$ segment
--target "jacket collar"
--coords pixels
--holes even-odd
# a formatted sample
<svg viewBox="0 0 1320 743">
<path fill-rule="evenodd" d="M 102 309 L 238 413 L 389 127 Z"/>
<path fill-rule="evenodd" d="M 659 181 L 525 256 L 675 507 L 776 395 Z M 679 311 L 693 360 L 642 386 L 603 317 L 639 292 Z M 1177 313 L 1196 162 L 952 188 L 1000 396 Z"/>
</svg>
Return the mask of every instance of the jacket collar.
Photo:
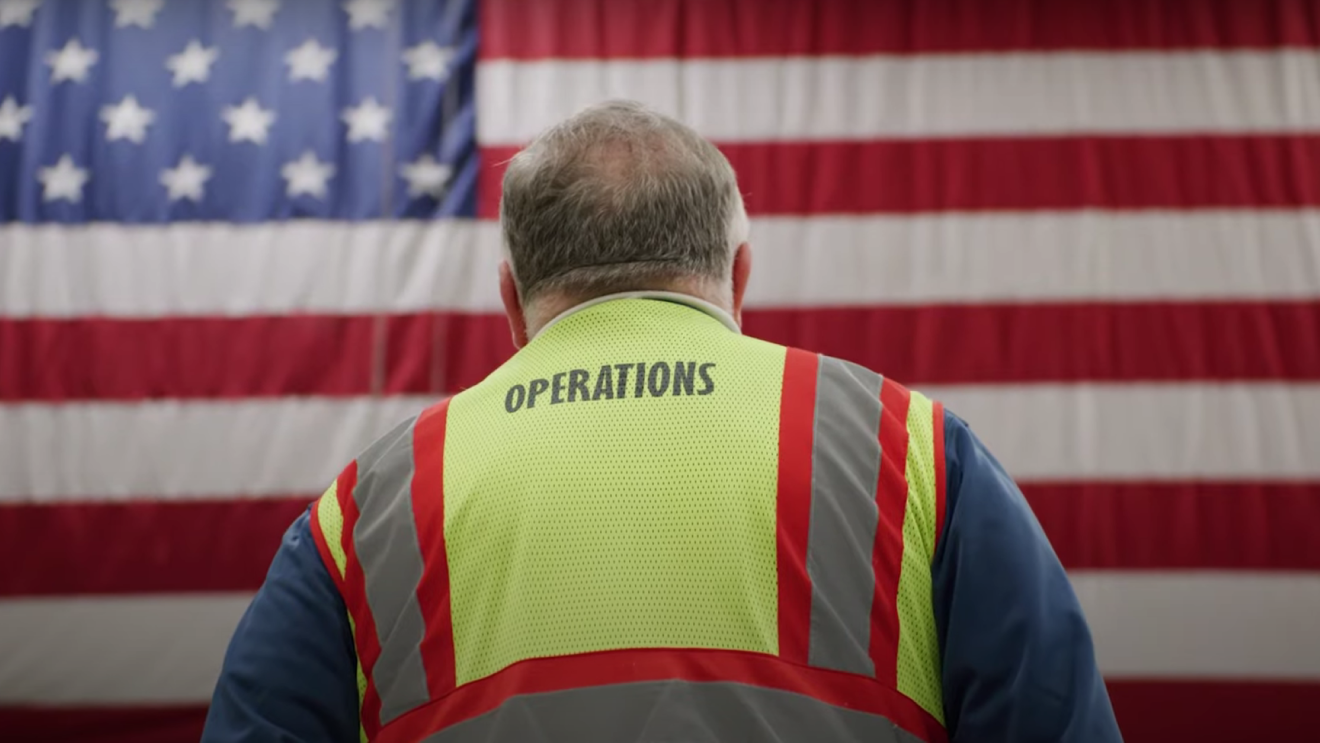
<svg viewBox="0 0 1320 743">
<path fill-rule="evenodd" d="M 694 296 L 676 292 L 648 290 L 610 294 L 594 298 L 570 308 L 558 315 L 539 330 L 538 336 L 563 319 L 586 308 L 612 301 L 626 299 L 646 299 L 672 302 L 687 306 L 702 312 L 718 320 L 734 333 L 741 333 L 741 329 L 730 314 L 721 308 L 709 302 Z"/>
</svg>

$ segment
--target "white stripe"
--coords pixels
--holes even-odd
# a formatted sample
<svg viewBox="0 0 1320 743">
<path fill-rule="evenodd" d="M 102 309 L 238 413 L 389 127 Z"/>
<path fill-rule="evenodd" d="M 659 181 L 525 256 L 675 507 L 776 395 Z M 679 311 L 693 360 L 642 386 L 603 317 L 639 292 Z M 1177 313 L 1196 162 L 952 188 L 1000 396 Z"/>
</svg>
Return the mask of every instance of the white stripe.
<svg viewBox="0 0 1320 743">
<path fill-rule="evenodd" d="M 235 594 L 215 596 L 88 597 L 0 600 L 0 658 L 0 704 L 106 704 L 206 702 L 210 698 L 230 636 L 251 597 Z M 1320 575 L 1076 573 L 1071 577 L 1091 626 L 1101 669 L 1109 677 L 1151 677 L 1320 680 L 1320 643 L 1314 642 L 1314 618 L 1320 615 Z"/>
<path fill-rule="evenodd" d="M 1071 578 L 1092 629 L 1099 663 L 1106 676 L 1113 678 L 1295 679 L 1320 680 L 1320 643 L 1316 640 L 1317 619 L 1320 615 L 1320 574 L 1191 573 L 1177 574 L 1160 573 L 1078 572 Z"/>
<path fill-rule="evenodd" d="M 1281 479 L 1320 478 L 1320 384 L 1270 384 L 1060 385 L 1019 385 L 922 388 L 968 422 L 1014 478 L 1044 481 L 1178 479 Z"/>
<path fill-rule="evenodd" d="M 155 401 L 142 403 L 46 404 L 0 405 L 0 452 L 5 452 L 6 464 L 0 471 L 0 500 L 113 500 L 155 496 L 179 499 L 233 496 L 305 495 L 319 493 L 370 442 L 407 418 L 420 412 L 435 399 L 411 397 L 362 398 L 340 399 L 302 398 L 204 402 Z"/>
<path fill-rule="evenodd" d="M 725 142 L 752 141 L 1040 134 L 1300 131 L 1320 126 L 1320 55 L 1313 51 L 1253 51 L 1077 53 L 1014 53 L 848 57 L 802 57 L 702 60 L 487 61 L 477 65 L 478 141 L 484 145 L 519 145 L 587 105 L 610 98 L 634 99 L 681 118 L 709 138 Z"/>
<path fill-rule="evenodd" d="M 298 312 L 352 313 L 444 307 L 498 308 L 496 277 L 500 251 L 498 226 L 462 221 L 333 222 L 308 220 L 248 225 L 225 223 L 180 223 L 168 226 L 137 226 L 100 223 L 84 227 L 11 224 L 0 229 L 0 315 L 68 317 L 72 316 L 157 317 L 172 315 L 253 315 Z"/>
<path fill-rule="evenodd" d="M 316 494 L 371 440 L 429 403 L 430 398 L 402 398 L 294 399 L 228 401 L 0 405 L 0 450 L 7 454 L 7 466 L 0 468 L 0 500 L 48 501 L 145 497 L 176 498 Z M 1320 478 L 1320 385 L 1039 385 L 924 389 L 967 420 L 1013 475 L 1024 480 L 1257 479 Z"/>
<path fill-rule="evenodd" d="M 0 658 L 0 704 L 60 704 L 71 705 L 208 702 L 217 681 L 228 642 L 251 598 L 250 594 L 206 595 L 125 596 L 0 600 Z"/>
<path fill-rule="evenodd" d="M 1263 299 L 1320 297 L 1320 211 L 1136 212 L 1132 213 L 1072 212 L 859 217 L 767 218 L 753 221 L 753 273 L 747 300 L 750 306 L 801 306 L 1025 301 Z"/>
<path fill-rule="evenodd" d="M 1307 299 L 1320 297 L 1320 210 L 1120 213 L 1084 212 L 792 218 L 759 218 L 753 221 L 754 269 L 747 300 L 749 307 L 1025 301 L 1252 299 Z M 240 226 L 186 223 L 166 227 L 101 224 L 86 228 L 11 225 L 0 229 L 0 315 L 15 317 L 132 317 L 269 315 L 296 312 L 339 314 L 436 310 L 500 312 L 496 275 L 501 253 L 498 225 L 488 222 L 329 223 L 308 221 Z"/>
</svg>

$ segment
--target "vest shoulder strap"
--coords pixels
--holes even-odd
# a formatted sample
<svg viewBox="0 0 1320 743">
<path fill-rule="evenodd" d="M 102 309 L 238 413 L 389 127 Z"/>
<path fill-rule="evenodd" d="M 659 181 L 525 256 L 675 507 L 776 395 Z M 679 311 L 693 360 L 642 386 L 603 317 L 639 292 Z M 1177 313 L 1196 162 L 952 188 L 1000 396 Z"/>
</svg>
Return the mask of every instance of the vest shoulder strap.
<svg viewBox="0 0 1320 743">
<path fill-rule="evenodd" d="M 375 619 L 380 614 L 396 618 L 390 632 L 418 632 L 423 625 L 420 607 L 380 607 L 381 591 L 368 592 L 368 583 L 375 585 L 382 575 L 394 573 L 406 581 L 411 575 L 420 580 L 421 562 L 414 529 L 411 540 L 413 551 L 401 550 L 392 542 L 407 540 L 412 515 L 411 498 L 415 467 L 412 445 L 419 418 L 414 416 L 381 437 L 346 466 L 312 508 L 311 527 L 316 546 L 345 603 L 355 644 L 360 708 L 361 736 L 364 741 L 373 739 L 383 723 L 398 706 L 425 702 L 424 683 L 419 698 L 414 684 L 412 698 L 399 701 L 395 694 L 400 682 L 396 675 L 384 680 L 374 673 L 383 645 Z"/>
<path fill-rule="evenodd" d="M 943 516 L 943 408 L 922 394 L 856 364 L 831 357 L 815 356 L 814 385 L 785 383 L 785 395 L 814 398 L 811 444 L 810 507 L 803 562 L 808 576 L 811 612 L 807 659 L 810 664 L 871 676 L 898 690 L 943 723 L 942 684 L 933 609 L 931 569 Z M 858 554 L 840 547 L 847 544 L 868 545 L 868 554 Z"/>
</svg>

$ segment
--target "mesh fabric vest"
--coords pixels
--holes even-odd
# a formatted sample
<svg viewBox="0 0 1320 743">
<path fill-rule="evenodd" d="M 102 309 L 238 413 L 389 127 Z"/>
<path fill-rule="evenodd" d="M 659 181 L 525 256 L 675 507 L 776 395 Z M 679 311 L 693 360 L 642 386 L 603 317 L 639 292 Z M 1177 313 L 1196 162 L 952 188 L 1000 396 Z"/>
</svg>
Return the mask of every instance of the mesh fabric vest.
<svg viewBox="0 0 1320 743">
<path fill-rule="evenodd" d="M 429 409 L 376 442 L 345 469 L 314 509 L 313 533 L 350 614 L 359 664 L 363 740 L 657 741 L 933 741 L 945 739 L 930 572 L 943 514 L 942 412 L 938 404 L 851 363 L 746 338 L 698 309 L 665 300 L 628 298 L 591 305 L 556 322 L 482 383 Z"/>
</svg>

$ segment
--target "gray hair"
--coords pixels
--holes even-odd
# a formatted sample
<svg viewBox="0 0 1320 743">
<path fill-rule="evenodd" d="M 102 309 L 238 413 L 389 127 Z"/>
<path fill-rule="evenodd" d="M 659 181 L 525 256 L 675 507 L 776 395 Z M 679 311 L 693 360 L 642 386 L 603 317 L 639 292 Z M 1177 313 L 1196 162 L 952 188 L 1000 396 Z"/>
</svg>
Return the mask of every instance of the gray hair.
<svg viewBox="0 0 1320 743">
<path fill-rule="evenodd" d="M 748 238 L 749 224 L 733 169 L 722 153 L 688 126 L 634 102 L 610 101 L 590 107 L 544 132 L 512 159 L 504 177 L 500 214 L 504 247 L 524 305 L 545 294 L 563 293 L 582 300 L 620 291 L 666 288 L 677 281 L 697 279 L 712 285 L 727 283 L 733 251 Z"/>
</svg>

